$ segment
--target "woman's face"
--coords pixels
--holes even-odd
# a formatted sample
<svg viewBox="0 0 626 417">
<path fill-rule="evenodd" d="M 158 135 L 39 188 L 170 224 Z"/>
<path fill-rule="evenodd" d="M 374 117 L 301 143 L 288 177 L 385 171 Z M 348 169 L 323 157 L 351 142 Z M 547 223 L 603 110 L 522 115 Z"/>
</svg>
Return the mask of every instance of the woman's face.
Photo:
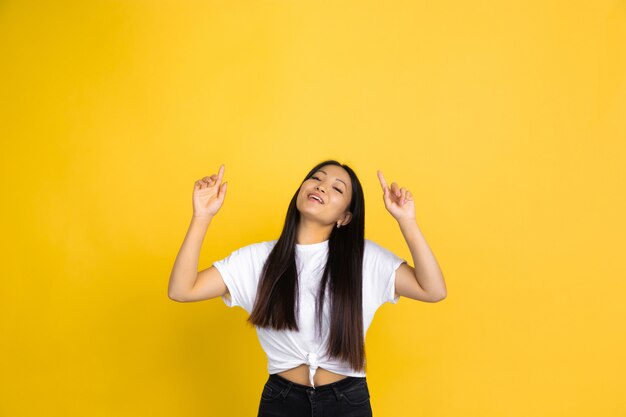
<svg viewBox="0 0 626 417">
<path fill-rule="evenodd" d="M 350 205 L 352 194 L 352 186 L 350 177 L 347 171 L 342 167 L 335 165 L 325 165 L 305 180 L 300 189 L 297 199 L 297 207 L 301 214 L 305 216 L 313 216 L 319 221 L 325 224 L 330 224 L 337 223 L 339 219 L 343 219 Z M 311 195 L 316 194 L 321 200 L 320 202 Z"/>
</svg>

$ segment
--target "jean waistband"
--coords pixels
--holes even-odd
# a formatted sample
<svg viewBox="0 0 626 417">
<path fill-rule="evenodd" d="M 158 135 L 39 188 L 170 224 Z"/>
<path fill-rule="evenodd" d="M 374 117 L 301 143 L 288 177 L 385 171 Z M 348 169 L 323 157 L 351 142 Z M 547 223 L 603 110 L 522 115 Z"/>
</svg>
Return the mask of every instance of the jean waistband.
<svg viewBox="0 0 626 417">
<path fill-rule="evenodd" d="M 329 384 L 317 385 L 314 387 L 293 382 L 277 374 L 270 374 L 269 379 L 278 384 L 282 387 L 286 387 L 290 385 L 291 387 L 302 391 L 314 389 L 316 391 L 329 391 L 335 389 L 342 389 L 360 380 L 366 380 L 366 377 L 356 377 L 348 376 L 340 380 Z"/>
</svg>

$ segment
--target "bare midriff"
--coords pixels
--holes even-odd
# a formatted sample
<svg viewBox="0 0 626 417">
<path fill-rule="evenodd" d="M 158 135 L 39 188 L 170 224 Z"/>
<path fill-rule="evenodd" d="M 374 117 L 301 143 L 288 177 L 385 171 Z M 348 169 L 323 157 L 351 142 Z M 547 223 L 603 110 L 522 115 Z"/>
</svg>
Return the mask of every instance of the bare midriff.
<svg viewBox="0 0 626 417">
<path fill-rule="evenodd" d="M 309 367 L 306 363 L 299 366 L 277 374 L 293 382 L 304 385 L 311 386 L 309 379 Z M 347 377 L 346 375 L 337 374 L 320 367 L 318 367 L 313 378 L 316 387 L 338 381 Z"/>
</svg>

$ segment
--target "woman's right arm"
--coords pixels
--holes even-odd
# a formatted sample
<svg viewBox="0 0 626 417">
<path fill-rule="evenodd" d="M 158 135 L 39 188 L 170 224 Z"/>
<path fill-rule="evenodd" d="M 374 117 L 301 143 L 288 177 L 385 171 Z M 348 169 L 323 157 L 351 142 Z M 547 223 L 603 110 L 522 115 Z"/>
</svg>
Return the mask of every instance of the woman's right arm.
<svg viewBox="0 0 626 417">
<path fill-rule="evenodd" d="M 201 247 L 209 225 L 223 204 L 227 183 L 221 183 L 225 165 L 221 165 L 218 175 L 205 177 L 195 183 L 193 195 L 193 205 L 194 211 L 190 226 L 177 256 L 170 276 L 168 288 L 168 297 L 175 301 L 184 302 L 206 300 L 227 294 L 228 290 L 218 270 L 213 266 L 198 273 L 198 266 Z"/>
</svg>

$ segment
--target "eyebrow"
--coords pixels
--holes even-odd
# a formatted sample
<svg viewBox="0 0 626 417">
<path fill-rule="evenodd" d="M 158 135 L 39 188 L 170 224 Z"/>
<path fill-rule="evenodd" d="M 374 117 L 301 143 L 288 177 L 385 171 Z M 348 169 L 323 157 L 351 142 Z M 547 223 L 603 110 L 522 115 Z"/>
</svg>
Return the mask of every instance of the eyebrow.
<svg viewBox="0 0 626 417">
<path fill-rule="evenodd" d="M 343 183 L 346 188 L 347 188 L 347 186 L 345 182 L 337 178 L 336 177 L 336 181 L 339 181 Z M 328 174 L 324 171 L 320 169 L 318 171 L 323 173 L 327 175 Z"/>
</svg>

